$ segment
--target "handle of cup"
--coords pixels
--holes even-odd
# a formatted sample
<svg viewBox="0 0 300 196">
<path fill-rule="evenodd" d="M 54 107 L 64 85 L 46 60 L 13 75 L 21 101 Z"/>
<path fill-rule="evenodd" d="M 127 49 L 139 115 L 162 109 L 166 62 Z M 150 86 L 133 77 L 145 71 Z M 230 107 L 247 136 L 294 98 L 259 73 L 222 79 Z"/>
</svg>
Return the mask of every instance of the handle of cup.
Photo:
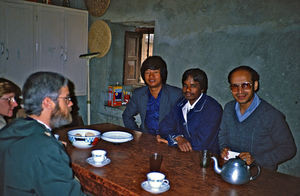
<svg viewBox="0 0 300 196">
<path fill-rule="evenodd" d="M 162 185 L 168 185 L 169 183 L 170 182 L 166 179 L 164 179 Z"/>
</svg>

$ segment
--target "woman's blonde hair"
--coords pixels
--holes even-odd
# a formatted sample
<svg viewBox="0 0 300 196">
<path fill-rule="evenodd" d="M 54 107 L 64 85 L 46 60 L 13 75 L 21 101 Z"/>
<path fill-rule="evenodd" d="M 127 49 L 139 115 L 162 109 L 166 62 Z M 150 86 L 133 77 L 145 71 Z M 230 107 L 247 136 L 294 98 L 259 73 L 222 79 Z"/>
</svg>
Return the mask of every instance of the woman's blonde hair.
<svg viewBox="0 0 300 196">
<path fill-rule="evenodd" d="M 11 93 L 15 93 L 16 96 L 20 96 L 21 94 L 21 90 L 16 84 L 11 81 L 4 78 L 0 78 L 0 97 L 1 97 L 5 94 Z"/>
</svg>

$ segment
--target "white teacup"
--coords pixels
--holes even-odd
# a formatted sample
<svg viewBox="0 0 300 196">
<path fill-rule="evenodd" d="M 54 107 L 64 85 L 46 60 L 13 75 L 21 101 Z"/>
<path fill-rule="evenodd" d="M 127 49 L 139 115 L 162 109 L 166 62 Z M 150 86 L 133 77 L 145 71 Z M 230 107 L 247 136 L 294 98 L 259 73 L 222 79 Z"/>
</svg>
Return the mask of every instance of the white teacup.
<svg viewBox="0 0 300 196">
<path fill-rule="evenodd" d="M 159 172 L 151 172 L 147 174 L 147 178 L 148 182 L 152 189 L 153 188 L 157 189 L 160 188 L 163 184 L 168 186 L 169 182 L 166 178 L 165 180 L 165 175 Z"/>
<path fill-rule="evenodd" d="M 106 158 L 106 151 L 104 150 L 93 150 L 92 153 L 93 160 L 96 162 L 103 162 Z"/>
</svg>

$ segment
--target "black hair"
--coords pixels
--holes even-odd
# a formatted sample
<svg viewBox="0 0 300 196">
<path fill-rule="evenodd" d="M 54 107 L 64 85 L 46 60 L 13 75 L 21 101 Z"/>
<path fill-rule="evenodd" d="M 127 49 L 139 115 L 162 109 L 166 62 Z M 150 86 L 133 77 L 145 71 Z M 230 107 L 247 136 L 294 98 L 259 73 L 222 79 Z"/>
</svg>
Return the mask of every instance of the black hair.
<svg viewBox="0 0 300 196">
<path fill-rule="evenodd" d="M 193 80 L 200 83 L 200 87 L 202 91 L 203 89 L 203 93 L 206 93 L 208 88 L 208 79 L 206 73 L 202 70 L 198 68 L 192 68 L 194 69 L 189 69 L 185 71 L 182 77 L 182 85 L 183 85 L 187 78 L 190 76 L 194 79 Z"/>
<path fill-rule="evenodd" d="M 144 81 L 145 81 L 145 77 L 144 75 L 146 70 L 148 69 L 152 70 L 156 70 L 160 69 L 160 74 L 162 79 L 162 83 L 165 84 L 167 79 L 167 74 L 168 74 L 166 62 L 159 56 L 150 56 L 142 63 L 141 70 L 141 75 Z"/>
</svg>

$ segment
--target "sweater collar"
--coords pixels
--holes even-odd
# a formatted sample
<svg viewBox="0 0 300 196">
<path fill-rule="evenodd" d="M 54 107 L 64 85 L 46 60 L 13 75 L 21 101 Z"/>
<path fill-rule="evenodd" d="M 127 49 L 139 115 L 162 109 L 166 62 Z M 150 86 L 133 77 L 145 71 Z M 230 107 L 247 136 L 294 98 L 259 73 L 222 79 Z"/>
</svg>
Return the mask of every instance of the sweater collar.
<svg viewBox="0 0 300 196">
<path fill-rule="evenodd" d="M 236 102 L 235 106 L 235 110 L 237 117 L 239 121 L 240 122 L 241 122 L 248 118 L 254 111 L 259 105 L 261 101 L 259 97 L 258 97 L 256 93 L 255 92 L 254 97 L 252 103 L 250 105 L 247 109 L 244 114 L 241 114 L 240 111 L 240 106 L 238 102 Z"/>
</svg>

